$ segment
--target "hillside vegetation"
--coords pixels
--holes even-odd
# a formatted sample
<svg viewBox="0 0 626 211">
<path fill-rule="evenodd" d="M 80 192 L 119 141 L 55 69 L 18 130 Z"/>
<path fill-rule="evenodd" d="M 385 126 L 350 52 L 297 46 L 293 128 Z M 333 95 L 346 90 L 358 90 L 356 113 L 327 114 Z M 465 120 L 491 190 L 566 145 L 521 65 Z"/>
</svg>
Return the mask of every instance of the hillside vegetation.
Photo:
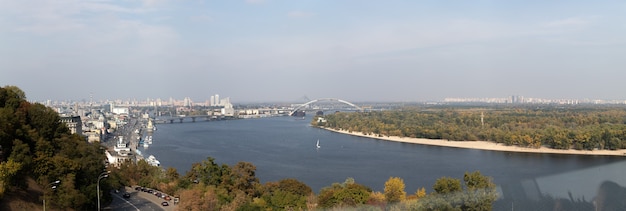
<svg viewBox="0 0 626 211">
<path fill-rule="evenodd" d="M 56 112 L 41 104 L 28 102 L 23 91 L 13 86 L 0 87 L 0 145 L 2 149 L 0 168 L 0 200 L 7 194 L 18 193 L 33 194 L 25 190 L 29 189 L 28 181 L 32 179 L 31 185 L 30 189 L 41 190 L 40 198 L 24 197 L 29 200 L 35 200 L 39 205 L 45 195 L 47 206 L 68 210 L 79 210 L 96 209 L 96 181 L 98 176 L 104 169 L 104 152 L 99 144 L 89 144 L 80 135 L 71 135 L 65 125 L 59 122 L 60 118 Z M 59 179 L 60 183 L 54 191 L 51 183 Z M 102 185 L 104 191 L 110 190 L 107 185 Z M 30 209 L 29 206 L 17 209 Z M 3 204 L 10 203 L 2 200 Z"/>
</svg>

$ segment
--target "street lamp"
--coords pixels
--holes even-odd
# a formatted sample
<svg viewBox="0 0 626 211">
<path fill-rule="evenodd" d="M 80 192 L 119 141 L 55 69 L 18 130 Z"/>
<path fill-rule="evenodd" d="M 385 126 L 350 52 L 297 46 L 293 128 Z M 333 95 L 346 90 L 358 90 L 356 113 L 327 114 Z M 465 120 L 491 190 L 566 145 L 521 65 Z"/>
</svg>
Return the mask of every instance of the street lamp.
<svg viewBox="0 0 626 211">
<path fill-rule="evenodd" d="M 100 174 L 98 178 L 97 191 L 97 199 L 98 207 L 98 211 L 100 211 L 100 194 L 99 194 L 100 192 L 99 183 L 101 179 L 109 177 L 108 176 L 108 172 L 104 172 Z"/>
<path fill-rule="evenodd" d="M 55 180 L 57 181 L 52 182 L 47 185 L 47 187 L 51 187 L 54 190 L 56 190 L 58 183 L 59 185 L 61 181 L 59 180 Z M 43 209 L 44 211 L 46 210 L 46 206 L 45 199 L 46 195 L 45 194 L 46 190 L 44 189 L 43 205 Z"/>
</svg>

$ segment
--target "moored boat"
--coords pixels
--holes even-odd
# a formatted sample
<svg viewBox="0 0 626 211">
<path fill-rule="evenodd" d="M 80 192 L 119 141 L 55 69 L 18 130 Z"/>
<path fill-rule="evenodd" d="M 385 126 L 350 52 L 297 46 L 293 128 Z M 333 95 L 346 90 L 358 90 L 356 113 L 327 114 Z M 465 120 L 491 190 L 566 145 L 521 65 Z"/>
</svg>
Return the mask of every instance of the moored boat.
<svg viewBox="0 0 626 211">
<path fill-rule="evenodd" d="M 152 155 L 150 155 L 146 160 L 148 163 L 149 164 L 153 166 L 158 166 L 156 167 L 160 166 L 160 161 L 159 161 Z"/>
</svg>

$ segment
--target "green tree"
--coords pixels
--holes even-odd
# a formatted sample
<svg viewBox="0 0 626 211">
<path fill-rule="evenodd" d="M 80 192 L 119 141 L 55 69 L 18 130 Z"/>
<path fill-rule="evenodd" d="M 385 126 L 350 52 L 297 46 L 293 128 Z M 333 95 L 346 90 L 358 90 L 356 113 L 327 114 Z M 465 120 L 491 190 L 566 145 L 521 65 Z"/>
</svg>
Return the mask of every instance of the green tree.
<svg viewBox="0 0 626 211">
<path fill-rule="evenodd" d="M 464 210 L 468 210 L 485 211 L 492 210 L 492 204 L 498 197 L 495 184 L 492 181 L 491 177 L 484 176 L 478 171 L 469 173 L 467 171 L 464 175 L 464 179 L 465 185 L 467 189 L 463 207 L 464 207 Z"/>
<path fill-rule="evenodd" d="M 447 177 L 444 177 L 437 179 L 434 185 L 433 186 L 433 190 L 438 194 L 448 194 L 461 191 L 462 189 L 460 180 L 453 178 Z"/>
<path fill-rule="evenodd" d="M 269 182 L 262 186 L 262 195 L 263 203 L 266 208 L 271 209 L 300 209 L 302 210 L 307 208 L 307 196 L 313 194 L 311 188 L 305 184 L 295 179 L 288 178 L 290 179 L 284 179 L 277 182 Z"/>
<path fill-rule="evenodd" d="M 217 186 L 221 185 L 224 174 L 223 170 L 216 162 L 215 164 L 215 159 L 211 157 L 206 157 L 208 158 L 200 163 L 196 163 L 192 164 L 191 170 L 187 172 L 185 177 L 190 180 L 195 181 L 196 180 L 205 184 Z"/>
<path fill-rule="evenodd" d="M 333 183 L 331 186 L 322 188 L 318 197 L 318 206 L 322 208 L 343 207 L 355 207 L 366 203 L 370 201 L 370 196 L 373 194 L 370 188 L 360 184 L 356 183 L 353 178 L 348 178 L 345 182 L 341 184 L 337 183 Z"/>
</svg>

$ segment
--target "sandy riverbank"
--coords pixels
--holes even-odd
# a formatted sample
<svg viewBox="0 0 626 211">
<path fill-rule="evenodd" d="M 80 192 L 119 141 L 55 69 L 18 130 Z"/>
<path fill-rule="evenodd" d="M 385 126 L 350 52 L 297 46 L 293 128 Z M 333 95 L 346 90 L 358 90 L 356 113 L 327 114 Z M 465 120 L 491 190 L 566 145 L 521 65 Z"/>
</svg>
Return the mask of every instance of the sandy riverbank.
<svg viewBox="0 0 626 211">
<path fill-rule="evenodd" d="M 537 149 L 514 146 L 505 146 L 505 145 L 492 142 L 480 141 L 450 141 L 438 139 L 409 138 L 407 137 L 388 136 L 379 137 L 376 135 L 366 135 L 360 132 L 350 132 L 343 130 L 338 130 L 327 128 L 322 128 L 334 132 L 345 134 L 382 140 L 416 144 L 450 147 L 485 150 L 500 151 L 513 152 L 536 153 L 570 154 L 581 155 L 597 155 L 620 156 L 626 156 L 626 150 L 591 150 L 593 151 L 586 150 L 561 150 L 542 147 Z"/>
</svg>

